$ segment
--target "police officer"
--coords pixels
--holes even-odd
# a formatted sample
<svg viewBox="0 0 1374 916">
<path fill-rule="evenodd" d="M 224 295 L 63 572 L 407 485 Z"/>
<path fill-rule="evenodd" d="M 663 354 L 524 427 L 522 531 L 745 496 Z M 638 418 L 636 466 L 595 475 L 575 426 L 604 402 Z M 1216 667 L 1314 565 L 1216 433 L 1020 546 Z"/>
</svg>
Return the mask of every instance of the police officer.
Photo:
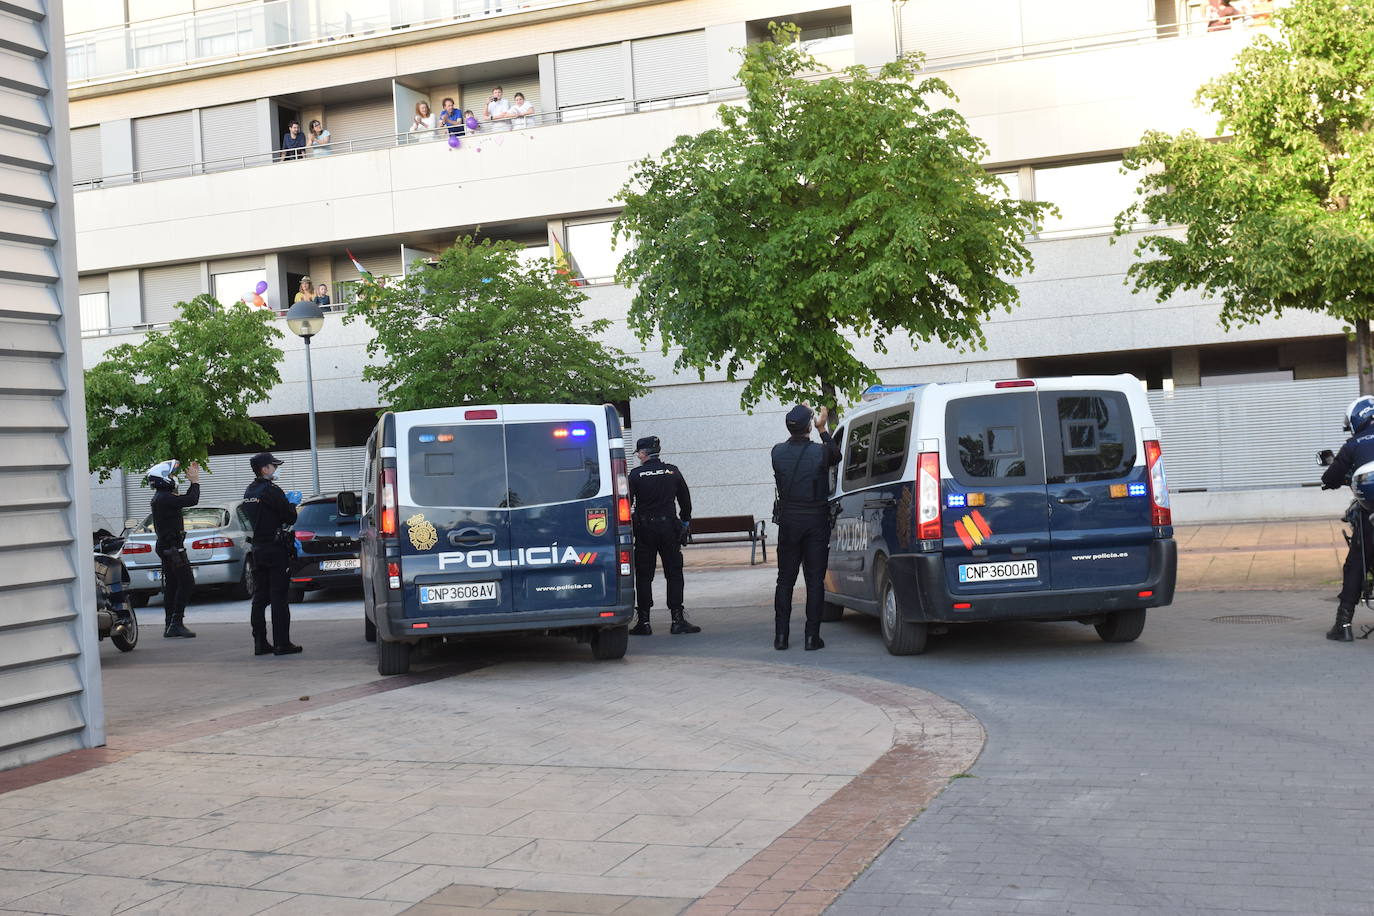
<svg viewBox="0 0 1374 916">
<path fill-rule="evenodd" d="M 679 469 L 660 460 L 661 443 L 657 436 L 640 438 L 636 443 L 637 455 L 641 464 L 629 473 L 629 491 L 632 502 L 635 552 L 637 623 L 629 632 L 634 635 L 651 635 L 650 612 L 653 605 L 652 586 L 657 558 L 661 558 L 667 586 L 667 601 L 672 619 L 670 634 L 694 634 L 702 630 L 685 619 L 682 546 L 686 541 L 692 510 L 689 489 Z"/>
<path fill-rule="evenodd" d="M 1374 553 L 1374 531 L 1367 511 L 1355 504 L 1346 519 L 1352 523 L 1353 534 L 1343 569 L 1342 587 L 1339 596 L 1335 623 L 1326 635 L 1329 640 L 1353 642 L 1352 621 L 1356 602 L 1362 597 L 1368 564 Z M 1346 410 L 1346 428 L 1352 435 L 1342 446 L 1321 477 L 1323 489 L 1337 489 L 1349 483 L 1352 472 L 1367 462 L 1374 461 L 1374 396 L 1367 395 L 1353 401 Z"/>
<path fill-rule="evenodd" d="M 247 488 L 244 495 L 244 510 L 252 524 L 253 595 L 250 618 L 256 655 L 287 655 L 301 652 L 303 647 L 290 643 L 290 613 L 287 596 L 289 584 L 289 564 L 293 548 L 293 535 L 290 530 L 297 518 L 297 510 L 273 479 L 282 462 L 268 452 L 262 452 L 249 459 L 256 478 Z M 270 602 L 272 610 L 273 643 L 267 643 L 265 611 Z"/>
<path fill-rule="evenodd" d="M 185 530 L 182 509 L 198 505 L 200 491 L 199 484 L 200 466 L 192 462 L 185 471 L 190 485 L 184 495 L 178 495 L 175 477 L 180 462 L 170 460 L 159 464 L 147 472 L 146 481 L 155 491 L 151 501 L 153 526 L 157 536 L 154 550 L 162 563 L 163 599 L 165 618 L 164 638 L 195 638 L 197 634 L 184 626 L 184 616 L 186 605 L 194 585 L 194 575 L 184 547 Z"/>
<path fill-rule="evenodd" d="M 806 619 L 804 649 L 810 651 L 825 648 L 819 633 L 824 593 L 824 578 L 828 561 L 831 520 L 828 500 L 830 468 L 839 463 L 842 454 L 827 429 L 828 410 L 825 406 L 815 413 L 804 403 L 793 408 L 784 418 L 790 438 L 772 448 L 772 464 L 778 496 L 777 535 L 778 576 L 775 594 L 775 650 L 788 649 L 793 590 L 800 567 L 806 586 Z M 810 439 L 812 423 L 821 435 L 819 444 Z"/>
</svg>

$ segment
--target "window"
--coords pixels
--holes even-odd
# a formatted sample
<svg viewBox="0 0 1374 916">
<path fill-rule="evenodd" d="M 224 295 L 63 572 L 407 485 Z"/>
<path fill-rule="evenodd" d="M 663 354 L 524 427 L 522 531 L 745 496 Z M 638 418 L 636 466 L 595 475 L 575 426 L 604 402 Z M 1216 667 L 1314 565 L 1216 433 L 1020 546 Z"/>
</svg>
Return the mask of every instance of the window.
<svg viewBox="0 0 1374 916">
<path fill-rule="evenodd" d="M 323 529 L 344 525 L 351 526 L 356 524 L 359 517 L 355 515 L 349 516 L 339 515 L 337 505 L 334 501 L 311 503 L 299 508 L 296 526 L 303 529 L 309 530 L 318 528 Z"/>
<path fill-rule="evenodd" d="M 79 297 L 80 319 L 80 327 L 83 332 L 98 332 L 108 330 L 110 326 L 109 305 L 109 292 L 81 293 Z"/>
<path fill-rule="evenodd" d="M 1136 457 L 1129 407 L 1123 394 L 1110 392 L 1042 394 L 1041 409 L 1047 425 L 1047 450 L 1051 451 L 1049 477 L 1050 483 L 1072 483 L 1121 477 L 1134 466 Z M 1052 443 L 1057 434 L 1060 455 L 1054 456 Z"/>
<path fill-rule="evenodd" d="M 591 280 L 609 280 L 613 278 L 622 253 L 612 242 L 611 220 L 591 223 L 571 224 L 566 227 L 567 248 L 574 263 L 574 270 L 577 276 Z"/>
<path fill-rule="evenodd" d="M 415 505 L 482 508 L 506 507 L 507 498 L 505 450 L 502 425 L 474 425 L 448 427 L 436 426 L 412 428 L 409 435 L 409 486 L 411 498 Z"/>
<path fill-rule="evenodd" d="M 226 306 L 247 298 L 250 302 L 258 283 L 267 280 L 267 274 L 265 268 L 217 274 L 212 276 L 212 291 L 216 299 Z M 270 304 L 274 294 L 270 290 L 262 296 Z"/>
<path fill-rule="evenodd" d="M 375 431 L 369 438 L 366 444 L 364 475 L 363 480 L 361 513 L 366 516 L 370 514 L 374 500 L 375 470 L 375 450 L 377 438 Z"/>
<path fill-rule="evenodd" d="M 957 448 L 958 462 L 952 464 L 956 479 L 966 486 L 983 486 L 998 481 L 1009 483 L 1024 482 L 1043 482 L 1042 469 L 1043 457 L 1039 450 L 1038 412 L 1034 394 L 1028 392 L 955 399 L 947 407 L 947 440 Z"/>
<path fill-rule="evenodd" d="M 1114 161 L 1035 169 L 1035 199 L 1055 204 L 1060 210 L 1060 216 L 1047 216 L 1038 235 L 1043 238 L 1061 237 L 1106 231 L 1111 228 L 1117 215 L 1134 201 L 1138 177 L 1135 173 L 1122 174 L 1120 160 Z"/>
<path fill-rule="evenodd" d="M 516 258 L 520 265 L 527 267 L 535 265 L 538 261 L 550 258 L 550 247 L 548 244 L 528 246 L 516 252 Z"/>
<path fill-rule="evenodd" d="M 848 439 L 845 461 L 844 478 L 847 490 L 849 484 L 867 477 L 873 423 L 870 421 L 851 428 Z"/>
<path fill-rule="evenodd" d="M 589 499 L 597 495 L 601 487 L 600 460 L 594 423 L 577 421 L 564 423 L 547 422 L 508 424 L 505 428 L 507 453 L 521 458 L 509 466 L 509 503 L 511 507 L 540 505 Z"/>
<path fill-rule="evenodd" d="M 1021 192 L 1020 171 L 992 173 L 992 177 L 1005 184 L 1006 190 L 994 189 L 991 195 L 998 200 L 1013 200 L 1020 199 Z"/>
<path fill-rule="evenodd" d="M 910 426 L 910 410 L 903 411 L 880 417 L 877 423 L 870 474 L 875 482 L 884 482 L 894 479 L 900 475 L 906 460 L 908 437 Z"/>
<path fill-rule="evenodd" d="M 187 532 L 219 529 L 229 524 L 229 511 L 223 508 L 205 507 L 190 507 L 182 510 L 184 528 Z M 153 517 L 150 513 L 144 520 L 132 533 L 137 534 L 154 533 Z"/>
</svg>

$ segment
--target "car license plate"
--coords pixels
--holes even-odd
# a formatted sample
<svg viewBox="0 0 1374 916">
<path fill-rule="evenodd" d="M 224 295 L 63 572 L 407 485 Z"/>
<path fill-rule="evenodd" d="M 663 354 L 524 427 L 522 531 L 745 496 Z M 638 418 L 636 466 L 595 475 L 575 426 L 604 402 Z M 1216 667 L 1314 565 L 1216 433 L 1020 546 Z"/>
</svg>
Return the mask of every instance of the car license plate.
<svg viewBox="0 0 1374 916">
<path fill-rule="evenodd" d="M 161 571 L 157 569 L 147 571 L 151 581 L 156 582 L 160 581 L 162 577 Z"/>
<path fill-rule="evenodd" d="M 463 583 L 420 587 L 420 604 L 428 604 L 463 602 L 495 601 L 497 597 L 497 582 L 481 582 L 479 583 Z"/>
<path fill-rule="evenodd" d="M 958 569 L 960 583 L 973 583 L 990 581 L 1038 578 L 1038 561 L 1033 560 L 962 565 Z"/>
<path fill-rule="evenodd" d="M 324 560 L 320 562 L 319 567 L 321 571 L 356 569 L 360 568 L 360 560 L 355 558 L 331 560 Z"/>
</svg>

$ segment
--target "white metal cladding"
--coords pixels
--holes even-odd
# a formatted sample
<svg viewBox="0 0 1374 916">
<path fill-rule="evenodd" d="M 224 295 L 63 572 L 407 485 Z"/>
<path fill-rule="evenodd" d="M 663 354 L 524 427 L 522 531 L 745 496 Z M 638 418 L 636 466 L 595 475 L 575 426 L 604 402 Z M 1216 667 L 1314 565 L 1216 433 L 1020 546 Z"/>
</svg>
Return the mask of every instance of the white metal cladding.
<svg viewBox="0 0 1374 916">
<path fill-rule="evenodd" d="M 375 277 L 389 276 L 400 276 L 403 272 L 402 257 L 399 248 L 382 251 L 365 252 L 353 251 L 365 269 Z M 347 256 L 343 255 L 334 259 L 332 274 L 335 283 L 360 280 L 361 275 Z"/>
<path fill-rule="evenodd" d="M 201 160 L 205 162 L 207 171 L 239 168 L 243 165 L 242 158 L 249 158 L 248 165 L 266 161 L 270 152 L 270 145 L 262 135 L 263 131 L 256 100 L 200 109 L 202 151 Z"/>
<path fill-rule="evenodd" d="M 593 103 L 625 99 L 625 73 L 622 44 L 611 44 L 555 54 L 555 76 L 559 109 Z"/>
<path fill-rule="evenodd" d="M 8 212 L 26 226 L 47 225 L 46 237 L 0 238 L 0 770 L 103 742 L 89 529 L 90 501 L 86 470 L 84 406 L 80 389 L 68 391 L 67 380 L 81 376 L 66 93 L 60 4 L 7 4 L 7 15 L 0 16 L 0 45 L 4 45 L 9 118 L 5 129 L 5 168 L 0 168 L 0 197 L 15 203 Z"/>
<path fill-rule="evenodd" d="M 74 129 L 69 132 L 71 147 L 72 176 L 74 183 L 81 183 L 101 178 L 103 173 L 102 162 L 101 129 L 98 124 Z"/>
<path fill-rule="evenodd" d="M 79 294 L 87 294 L 108 292 L 109 286 L 109 281 L 108 274 L 92 274 L 79 277 Z"/>
<path fill-rule="evenodd" d="M 1337 449 L 1345 437 L 1341 430 L 1343 409 L 1358 395 L 1358 380 L 1353 377 L 1224 386 L 1212 386 L 1147 392 L 1151 410 L 1161 433 L 1169 485 L 1172 491 L 1290 487 L 1314 484 L 1321 477 L 1314 455 L 1323 448 Z"/>
<path fill-rule="evenodd" d="M 326 106 L 321 119 L 326 129 L 330 131 L 332 144 L 343 144 L 342 149 L 357 148 L 379 148 L 393 143 L 396 132 L 396 119 L 392 95 L 379 98 L 353 101 Z M 281 137 L 277 137 L 272 140 L 275 149 L 280 147 Z M 374 140 L 372 144 L 358 143 L 365 140 Z"/>
<path fill-rule="evenodd" d="M 141 274 L 142 314 L 144 324 L 166 324 L 176 319 L 179 314 L 178 304 L 189 301 L 203 292 L 200 261 L 142 269 Z"/>
<path fill-rule="evenodd" d="M 942 0 L 908 0 L 899 5 L 900 48 L 903 54 L 921 51 L 928 61 L 962 57 L 1021 45 L 1023 40 L 1022 23 L 1022 0 L 990 0 L 978 6 L 976 16 L 967 6 Z"/>
<path fill-rule="evenodd" d="M 214 456 L 209 459 L 209 473 L 202 475 L 200 505 L 231 507 L 242 499 L 245 490 L 254 478 L 249 462 L 253 453 L 240 454 Z M 362 484 L 365 446 L 324 449 L 319 451 L 321 489 L 327 493 L 345 489 L 360 491 Z M 277 482 L 286 492 L 296 490 L 311 496 L 313 478 L 309 450 L 273 450 L 273 454 L 285 462 L 278 473 Z M 147 469 L 128 469 L 125 478 L 126 503 L 131 517 L 141 521 L 149 515 L 152 491 L 142 484 L 142 473 Z M 181 480 L 181 491 L 185 490 L 184 476 Z"/>
<path fill-rule="evenodd" d="M 705 34 L 702 30 L 633 41 L 631 46 L 634 98 L 640 100 L 667 98 L 704 94 L 708 91 L 707 80 Z"/>
<path fill-rule="evenodd" d="M 194 144 L 193 111 L 183 111 L 167 114 L 134 119 L 132 125 L 135 168 L 147 179 L 156 179 L 191 173 L 191 164 L 198 160 Z"/>
</svg>

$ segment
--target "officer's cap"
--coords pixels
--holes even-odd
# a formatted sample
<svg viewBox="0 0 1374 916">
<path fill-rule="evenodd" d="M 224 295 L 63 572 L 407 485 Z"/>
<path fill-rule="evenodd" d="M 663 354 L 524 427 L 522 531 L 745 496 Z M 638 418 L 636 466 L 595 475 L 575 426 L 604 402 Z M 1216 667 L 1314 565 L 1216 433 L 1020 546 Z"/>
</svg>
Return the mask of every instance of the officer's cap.
<svg viewBox="0 0 1374 916">
<path fill-rule="evenodd" d="M 651 455 L 657 455 L 661 450 L 661 443 L 659 437 L 655 436 L 647 436 L 637 440 L 636 445 L 636 451 L 643 451 Z"/>
<path fill-rule="evenodd" d="M 255 473 L 259 472 L 262 468 L 268 465 L 281 465 L 285 462 L 275 457 L 271 452 L 262 452 L 253 456 L 250 460 L 250 466 Z"/>
<path fill-rule="evenodd" d="M 805 405 L 797 405 L 790 410 L 786 416 L 785 423 L 789 432 L 796 433 L 807 432 L 813 419 L 813 411 Z"/>
</svg>

